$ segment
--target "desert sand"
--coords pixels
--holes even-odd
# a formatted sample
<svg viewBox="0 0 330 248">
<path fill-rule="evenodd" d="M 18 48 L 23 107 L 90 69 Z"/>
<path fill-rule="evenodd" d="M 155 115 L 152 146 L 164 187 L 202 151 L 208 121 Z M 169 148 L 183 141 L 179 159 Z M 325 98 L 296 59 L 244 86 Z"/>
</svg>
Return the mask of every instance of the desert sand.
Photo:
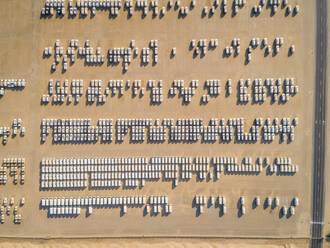
<svg viewBox="0 0 330 248">
<path fill-rule="evenodd" d="M 0 2 L 1 31 L 0 42 L 0 78 L 25 78 L 29 85 L 21 92 L 8 91 L 0 101 L 0 123 L 6 125 L 14 118 L 21 118 L 28 134 L 23 138 L 9 139 L 8 144 L 0 148 L 2 157 L 20 156 L 26 159 L 26 184 L 16 186 L 9 183 L 1 188 L 1 196 L 26 197 L 26 205 L 22 208 L 23 224 L 14 225 L 10 216 L 0 228 L 0 237 L 35 238 L 136 237 L 148 236 L 148 240 L 113 239 L 96 240 L 105 247 L 144 247 L 148 244 L 164 247 L 265 247 L 307 247 L 309 234 L 311 187 L 314 84 L 314 5 L 312 1 L 289 1 L 292 7 L 299 2 L 301 12 L 295 17 L 285 17 L 282 8 L 271 18 L 265 7 L 259 17 L 250 17 L 251 8 L 255 3 L 251 1 L 233 18 L 228 14 L 221 19 L 218 12 L 211 18 L 201 18 L 200 14 L 204 3 L 210 6 L 212 1 L 198 1 L 196 8 L 183 19 L 178 19 L 177 13 L 172 10 L 161 19 L 152 19 L 150 12 L 145 19 L 141 19 L 141 12 L 135 12 L 130 20 L 126 20 L 126 13 L 110 20 L 105 12 L 98 11 L 95 17 L 69 19 L 67 15 L 62 18 L 40 19 L 43 1 L 26 0 L 23 5 L 17 0 Z M 123 190 L 39 191 L 39 164 L 43 157 L 86 157 L 166 156 L 250 156 L 254 158 L 260 156 L 288 156 L 301 168 L 295 176 L 246 176 L 228 175 L 215 182 L 196 182 L 195 178 L 172 189 L 169 182 L 147 182 L 143 189 Z M 203 144 L 199 142 L 191 144 L 131 144 L 126 141 L 122 144 L 85 144 L 73 145 L 61 144 L 53 145 L 49 136 L 45 144 L 40 144 L 40 123 L 43 118 L 91 118 L 94 125 L 99 118 L 161 118 L 202 118 L 206 121 L 212 118 L 225 118 L 244 117 L 248 128 L 255 118 L 299 117 L 299 124 L 295 132 L 296 140 L 289 144 L 275 141 L 270 144 L 234 144 Z M 136 80 L 163 80 L 164 92 L 168 92 L 173 79 L 183 79 L 186 87 L 190 80 L 198 79 L 200 85 L 190 105 L 181 105 L 181 99 L 164 97 L 164 102 L 158 106 L 150 106 L 149 91 L 142 99 L 132 99 L 129 93 L 120 98 L 109 98 L 103 106 L 86 106 L 84 99 L 77 105 L 40 105 L 41 95 L 47 93 L 48 80 L 83 79 L 85 92 L 90 80 L 99 79 L 105 83 L 111 79 Z M 130 40 L 135 39 L 138 48 L 146 47 L 151 39 L 159 39 L 159 63 L 154 66 L 139 67 L 138 59 L 133 60 L 126 73 L 122 73 L 121 66 L 85 66 L 79 58 L 64 74 L 59 69 L 50 74 L 52 60 L 43 58 L 44 47 L 53 46 L 57 38 L 66 49 L 70 39 L 79 39 L 79 47 L 88 39 L 94 48 L 100 46 L 104 55 L 109 47 L 128 47 Z M 96 209 L 92 216 L 87 218 L 82 214 L 76 218 L 47 218 L 46 211 L 38 209 L 42 197 L 82 196 L 141 195 L 167 195 L 174 206 L 174 213 L 166 217 L 143 217 L 140 209 L 129 209 L 127 216 L 120 217 L 119 210 Z M 285 104 L 270 104 L 269 99 L 261 105 L 236 105 L 236 84 L 239 79 L 293 77 L 300 88 L 300 92 Z M 248 208 L 246 216 L 238 219 L 236 203 L 241 195 L 247 196 L 249 204 L 257 194 L 263 199 L 267 196 L 279 196 L 282 204 L 288 204 L 294 196 L 299 196 L 300 204 L 293 218 L 279 218 L 279 210 Z M 285 38 L 284 46 L 276 57 L 264 57 L 264 51 L 258 48 L 253 51 L 252 60 L 248 65 L 244 65 L 244 51 L 253 37 L 267 38 L 271 41 L 278 36 Z M 228 202 L 228 214 L 220 219 L 216 208 L 207 209 L 203 215 L 197 217 L 191 203 L 195 194 L 215 195 L 226 195 Z M 51 241 L 13 240 L 0 241 L 0 247 L 39 246 L 57 247 L 58 242 L 68 247 L 93 246 L 94 240 L 71 240 Z M 208 39 L 219 38 L 219 47 L 214 51 L 208 51 L 204 58 L 192 58 L 192 53 L 188 48 L 191 39 Z M 205 92 L 202 87 L 206 79 L 221 79 L 221 95 L 206 105 L 200 105 L 200 98 Z M 238 58 L 221 58 L 222 50 L 236 37 L 241 39 L 242 51 Z M 231 237 L 225 240 L 199 239 L 150 239 L 154 237 L 191 237 Z M 225 82 L 230 77 L 233 81 L 233 94 L 227 99 L 224 95 Z M 285 240 L 256 240 L 252 242 L 245 239 L 236 241 L 233 237 L 252 238 L 281 238 Z M 293 56 L 288 56 L 287 51 L 293 43 L 297 49 Z M 172 60 L 169 53 L 173 47 L 177 47 L 177 54 Z"/>
</svg>

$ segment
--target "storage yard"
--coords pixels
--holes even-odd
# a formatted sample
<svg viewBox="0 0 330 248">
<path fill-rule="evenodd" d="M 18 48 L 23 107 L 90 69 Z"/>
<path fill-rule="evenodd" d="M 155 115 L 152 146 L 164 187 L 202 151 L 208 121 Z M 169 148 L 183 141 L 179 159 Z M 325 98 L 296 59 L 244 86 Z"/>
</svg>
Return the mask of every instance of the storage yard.
<svg viewBox="0 0 330 248">
<path fill-rule="evenodd" d="M 282 239 L 284 243 L 275 240 L 272 245 L 292 244 L 298 247 L 307 247 L 311 236 L 310 229 L 312 208 L 315 65 L 315 7 L 313 1 L 289 0 L 274 1 L 241 0 L 199 1 L 189 0 L 119 1 L 47 0 L 5 1 L 0 2 L 1 29 L 0 44 L 0 161 L 0 238 L 82 238 L 149 237 L 157 247 L 157 238 L 164 238 L 164 242 L 183 244 L 191 241 L 171 238 L 211 237 L 232 239 L 232 245 L 237 245 L 235 238 Z M 269 240 L 252 243 L 246 241 L 246 248 L 269 244 Z"/>
</svg>

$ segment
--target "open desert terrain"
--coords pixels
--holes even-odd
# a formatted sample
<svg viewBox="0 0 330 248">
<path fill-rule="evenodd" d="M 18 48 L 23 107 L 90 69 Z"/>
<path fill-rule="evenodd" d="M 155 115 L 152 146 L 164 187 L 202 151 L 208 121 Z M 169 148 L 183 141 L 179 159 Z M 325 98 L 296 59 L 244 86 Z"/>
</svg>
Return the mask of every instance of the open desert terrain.
<svg viewBox="0 0 330 248">
<path fill-rule="evenodd" d="M 136 7 L 139 1 L 134 1 L 130 17 L 126 1 L 107 1 L 115 7 L 96 7 L 95 15 L 91 14 L 93 7 L 86 7 L 87 15 L 81 14 L 85 7 L 78 7 L 75 15 L 70 15 L 69 0 L 65 1 L 65 14 L 56 14 L 56 6 L 53 15 L 43 14 L 48 5 L 43 0 L 1 0 L 0 5 L 0 79 L 26 79 L 25 89 L 14 90 L 6 89 L 0 100 L 0 126 L 11 127 L 14 119 L 20 118 L 25 129 L 25 135 L 8 136 L 6 144 L 0 144 L 0 159 L 25 158 L 25 181 L 13 184 L 13 176 L 8 174 L 8 181 L 0 187 L 0 201 L 14 197 L 15 201 L 9 210 L 4 206 L 4 223 L 0 225 L 0 247 L 94 247 L 182 247 L 308 247 L 310 235 L 312 188 L 315 67 L 315 1 L 289 0 L 285 6 L 282 0 L 275 13 L 268 1 L 264 6 L 259 5 L 262 1 L 252 0 L 236 8 L 233 0 L 223 1 L 197 0 L 193 8 L 190 0 L 173 1 L 157 0 L 157 13 L 149 0 L 146 7 Z M 75 174 L 83 174 L 85 187 L 62 186 L 64 174 L 56 163 L 47 165 L 45 161 L 79 159 L 120 158 L 124 159 L 146 157 L 152 179 L 141 179 L 145 174 L 135 169 L 131 178 L 132 163 L 126 166 L 126 174 L 110 169 L 115 164 L 95 162 L 87 172 L 80 171 L 84 167 L 79 164 L 73 165 L 67 181 L 76 180 Z M 90 119 L 90 125 L 101 133 L 97 120 L 112 119 L 113 125 L 107 133 L 112 137 L 110 142 L 101 142 L 101 134 L 95 141 L 56 141 L 56 132 L 61 135 L 71 128 L 58 129 L 55 124 L 44 124 L 49 120 Z M 221 131 L 199 131 L 197 140 L 173 141 L 170 134 L 177 127 L 179 119 L 198 119 L 200 130 L 217 130 L 223 117 L 228 129 L 233 128 L 233 138 L 228 141 L 221 141 Z M 78 199 L 92 197 L 121 199 L 130 196 L 144 196 L 147 202 L 135 204 L 77 204 L 72 208 L 64 206 L 44 206 L 43 199 L 73 198 Z M 194 167 L 191 179 L 182 178 L 185 163 L 172 162 L 174 178 L 164 179 L 167 168 L 164 161 L 171 157 L 182 157 L 191 159 L 187 166 Z M 243 132 L 252 135 L 252 129 L 257 128 L 258 138 L 248 141 L 237 141 L 237 124 L 228 125 L 230 118 L 244 120 Z M 279 129 L 272 141 L 264 141 L 263 136 L 267 119 Z M 232 168 L 224 163 L 218 179 L 215 159 L 232 157 L 237 159 Z M 300 170 L 269 173 L 273 166 L 282 170 L 277 158 L 284 158 L 286 166 L 297 166 Z M 325 197 L 324 235 L 329 232 L 329 197 Z M 259 171 L 242 171 L 244 158 L 251 158 L 251 169 L 262 160 Z M 164 129 L 165 137 L 149 141 L 152 127 Z M 151 120 L 151 124 L 118 124 L 118 119 Z M 75 102 L 72 81 L 82 82 L 79 102 Z M 259 79 L 264 100 L 255 102 L 255 82 Z M 278 99 L 273 102 L 270 88 L 276 85 L 280 78 Z M 93 186 L 93 177 L 102 184 L 120 181 L 121 186 Z M 150 197 L 166 196 L 167 203 L 152 203 Z M 113 63 L 110 49 L 118 51 L 121 63 Z M 206 169 L 200 169 L 197 161 L 200 156 L 208 160 Z M 121 142 L 117 135 L 123 126 L 128 130 Z M 134 141 L 133 131 L 140 125 L 142 134 Z M 14 206 L 18 206 L 20 225 L 15 223 Z M 109 80 L 123 82 L 124 87 L 110 86 Z M 217 139 L 205 141 L 202 137 L 207 132 Z M 151 160 L 159 157 L 165 159 L 153 167 Z M 199 204 L 194 196 L 205 196 L 206 202 Z M 176 80 L 184 80 L 184 86 L 173 87 Z M 295 84 L 286 88 L 284 84 L 286 77 Z M 102 56 L 105 62 L 86 62 Z M 218 87 L 207 86 L 206 80 L 218 83 Z M 141 81 L 134 96 L 134 81 Z M 253 14 L 254 6 L 260 6 L 260 14 Z M 245 94 L 247 101 L 239 101 L 240 93 Z M 198 86 L 190 88 L 190 82 L 198 80 Z M 281 124 L 289 117 L 289 129 Z M 190 94 L 191 101 L 184 101 L 184 94 Z M 78 0 L 72 0 L 72 9 L 78 6 Z M 226 204 L 219 203 L 219 196 L 225 197 Z M 91 86 L 96 81 L 102 80 L 101 86 Z M 62 94 L 64 102 L 53 100 Z M 227 2 L 228 13 L 224 14 L 224 2 Z M 275 83 L 270 86 L 266 85 L 267 78 Z M 128 181 L 139 185 L 125 187 Z M 143 8 L 147 8 L 147 15 L 142 18 Z M 282 103 L 281 96 L 286 94 L 288 99 Z M 172 125 L 164 124 L 167 119 L 173 120 Z M 116 179 L 110 180 L 106 175 L 115 175 Z M 118 14 L 110 15 L 109 10 L 115 12 L 118 7 Z M 216 88 L 217 93 L 210 93 L 210 88 Z M 47 172 L 48 167 L 54 168 L 54 172 Z M 88 96 L 95 97 L 95 101 L 89 101 Z M 158 98 L 153 102 L 154 95 L 162 95 Z M 226 54 L 226 48 L 235 50 Z M 65 79 L 69 83 L 66 93 Z M 329 179 L 325 190 L 329 192 Z M 267 198 L 271 199 L 271 205 L 267 205 Z M 23 197 L 26 203 L 18 204 Z M 293 9 L 288 15 L 288 5 Z M 130 60 L 124 70 L 125 60 Z M 69 214 L 79 208 L 79 213 Z M 98 166 L 103 169 L 91 171 Z M 150 62 L 142 63 L 146 57 Z M 105 102 L 98 103 L 103 96 Z M 216 118 L 215 125 L 209 123 Z M 157 206 L 162 209 L 156 213 Z"/>
</svg>

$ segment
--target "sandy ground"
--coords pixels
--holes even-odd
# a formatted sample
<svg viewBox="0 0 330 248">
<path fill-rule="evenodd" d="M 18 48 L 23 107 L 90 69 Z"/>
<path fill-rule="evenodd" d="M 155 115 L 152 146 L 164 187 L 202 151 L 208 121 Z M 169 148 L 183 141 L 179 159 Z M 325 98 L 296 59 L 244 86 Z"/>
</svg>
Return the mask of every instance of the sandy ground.
<svg viewBox="0 0 330 248">
<path fill-rule="evenodd" d="M 17 77 L 24 78 L 31 84 L 22 92 L 7 92 L 0 103 L 0 123 L 8 124 L 11 118 L 21 117 L 28 133 L 24 139 L 11 139 L 1 151 L 1 156 L 24 156 L 27 161 L 26 184 L 22 186 L 6 185 L 3 189 L 4 194 L 26 197 L 26 205 L 22 210 L 24 221 L 19 227 L 8 221 L 0 231 L 0 236 L 40 237 L 131 236 L 151 235 L 168 236 L 191 235 L 281 237 L 305 238 L 309 236 L 312 148 L 313 95 L 314 67 L 309 61 L 313 60 L 314 50 L 314 19 L 314 7 L 312 1 L 300 2 L 301 12 L 296 18 L 284 18 L 283 12 L 271 18 L 267 9 L 259 18 L 249 18 L 250 7 L 244 7 L 234 19 L 228 16 L 221 19 L 217 17 L 201 19 L 199 15 L 203 1 L 199 2 L 195 11 L 185 19 L 177 21 L 176 13 L 171 12 L 162 19 L 151 20 L 150 15 L 143 21 L 137 13 L 128 22 L 124 14 L 110 22 L 105 13 L 99 13 L 92 19 L 59 19 L 39 20 L 42 2 L 28 0 L 14 12 L 14 7 L 19 1 L 1 1 L 0 16 L 5 21 L 0 24 L 0 75 L 4 78 Z M 169 183 L 147 183 L 142 190 L 96 191 L 75 191 L 39 192 L 39 162 L 43 157 L 120 156 L 222 156 L 290 156 L 300 167 L 299 173 L 293 177 L 241 176 L 227 176 L 215 183 L 196 183 L 194 179 L 187 183 L 182 183 L 173 191 Z M 250 145 L 240 144 L 143 144 L 135 145 L 125 142 L 120 145 L 112 143 L 108 145 L 52 145 L 49 138 L 47 144 L 40 145 L 40 123 L 42 118 L 91 118 L 94 125 L 99 118 L 186 118 L 201 117 L 205 120 L 215 117 L 244 117 L 250 125 L 255 117 L 297 117 L 300 121 L 296 134 L 295 143 L 279 145 L 277 141 L 269 145 L 259 144 Z M 76 106 L 40 106 L 40 98 L 45 92 L 49 78 L 60 79 L 84 79 L 85 85 L 92 79 L 101 79 L 105 82 L 110 79 L 164 80 L 164 92 L 168 91 L 170 83 L 173 79 L 200 80 L 200 88 L 189 106 L 181 106 L 181 99 L 167 99 L 159 106 L 150 106 L 148 97 L 138 100 L 125 95 L 120 99 L 112 99 L 103 106 L 85 106 L 82 102 Z M 54 45 L 55 39 L 60 39 L 62 45 L 67 45 L 70 39 L 79 39 L 80 45 L 88 38 L 93 46 L 101 46 L 104 53 L 109 47 L 128 46 L 130 40 L 135 38 L 138 48 L 146 47 L 149 40 L 159 39 L 159 64 L 142 68 L 134 60 L 125 75 L 121 75 L 121 67 L 85 67 L 80 59 L 63 74 L 58 70 L 50 76 L 51 60 L 42 59 L 43 47 Z M 117 210 L 98 210 L 88 219 L 83 214 L 75 219 L 47 219 L 46 212 L 37 208 L 42 196 L 133 195 L 166 194 L 175 207 L 174 213 L 167 217 L 143 218 L 140 209 L 129 209 L 129 214 L 122 219 Z M 232 78 L 234 82 L 247 77 L 295 77 L 301 91 L 285 105 L 270 105 L 268 101 L 262 105 L 236 105 L 236 88 L 232 96 L 226 99 L 223 92 L 225 79 Z M 240 37 L 243 49 L 253 37 L 266 37 L 270 40 L 282 35 L 285 39 L 283 51 L 277 56 L 265 58 L 259 49 L 253 52 L 253 61 L 245 67 L 243 53 L 237 58 L 222 59 L 220 49 L 209 53 L 202 59 L 192 59 L 192 53 L 187 49 L 190 39 L 219 38 L 222 50 L 234 37 Z M 249 202 L 256 196 L 279 196 L 283 204 L 288 204 L 294 195 L 300 198 L 300 204 L 295 217 L 288 219 L 279 219 L 277 211 L 248 209 L 248 214 L 243 218 L 237 219 L 236 202 L 241 195 L 245 195 Z M 205 214 L 197 218 L 191 204 L 194 194 L 216 195 L 225 194 L 229 200 L 229 212 L 225 217 L 219 218 L 217 209 L 207 209 Z M 205 93 L 201 90 L 203 80 L 216 78 L 222 80 L 222 94 L 205 106 L 199 106 L 200 96 Z M 287 57 L 287 48 L 294 43 L 297 51 L 293 57 Z M 173 46 L 177 47 L 177 55 L 173 60 L 169 60 L 169 52 Z"/>
<path fill-rule="evenodd" d="M 302 240 L 248 240 L 214 239 L 192 239 L 186 238 L 188 239 L 91 239 L 69 240 L 0 240 L 0 248 L 17 248 L 24 247 L 28 248 L 33 247 L 45 247 L 49 248 L 66 247 L 74 248 L 79 247 L 94 247 L 97 243 L 97 247 L 108 247 L 112 248 L 123 247 L 156 247 L 160 248 L 164 247 L 179 248 L 189 247 L 198 248 L 206 247 L 211 248 L 252 248 L 303 248 L 308 247 L 308 240 L 300 239 Z"/>
</svg>

